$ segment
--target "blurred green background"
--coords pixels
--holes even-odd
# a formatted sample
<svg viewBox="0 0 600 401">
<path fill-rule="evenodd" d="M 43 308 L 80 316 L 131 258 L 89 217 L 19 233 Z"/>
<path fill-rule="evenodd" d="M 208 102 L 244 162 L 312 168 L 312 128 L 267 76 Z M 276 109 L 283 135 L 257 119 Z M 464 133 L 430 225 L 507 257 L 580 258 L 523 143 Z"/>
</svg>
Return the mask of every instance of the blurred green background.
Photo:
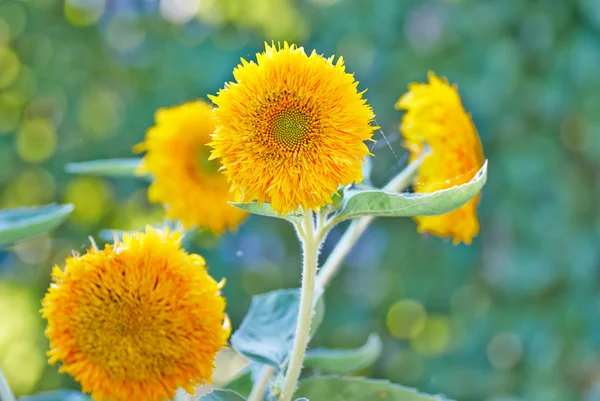
<svg viewBox="0 0 600 401">
<path fill-rule="evenodd" d="M 418 235 L 410 219 L 377 220 L 354 249 L 326 296 L 327 316 L 314 344 L 343 347 L 359 346 L 373 330 L 384 336 L 385 353 L 373 367 L 361 374 L 392 380 L 431 393 L 442 392 L 461 401 L 600 401 L 600 0 L 79 0 L 0 0 L 0 208 L 72 201 L 77 206 L 68 223 L 54 233 L 23 242 L 7 252 L 0 251 L 0 363 L 18 395 L 78 385 L 45 362 L 47 344 L 38 312 L 53 263 L 61 264 L 71 249 L 83 250 L 102 228 L 136 229 L 161 220 L 161 208 L 146 203 L 146 183 L 133 179 L 109 180 L 65 174 L 65 162 L 131 156 L 131 146 L 142 139 L 156 109 L 216 93 L 241 57 L 251 60 L 266 40 L 289 40 L 326 55 L 343 55 L 366 95 L 388 140 L 377 131 L 373 182 L 383 184 L 406 164 L 397 129 L 401 116 L 392 106 L 411 81 L 424 81 L 429 69 L 456 82 L 479 130 L 490 165 L 489 179 L 480 204 L 481 234 L 469 248 Z M 227 276 L 226 294 L 234 326 L 240 323 L 252 294 L 299 284 L 299 250 L 292 228 L 284 222 L 253 217 L 235 233 L 217 239 L 198 236 L 193 249 L 205 256 L 215 277 Z M 325 256 L 345 227 L 337 227 L 324 247 Z"/>
</svg>

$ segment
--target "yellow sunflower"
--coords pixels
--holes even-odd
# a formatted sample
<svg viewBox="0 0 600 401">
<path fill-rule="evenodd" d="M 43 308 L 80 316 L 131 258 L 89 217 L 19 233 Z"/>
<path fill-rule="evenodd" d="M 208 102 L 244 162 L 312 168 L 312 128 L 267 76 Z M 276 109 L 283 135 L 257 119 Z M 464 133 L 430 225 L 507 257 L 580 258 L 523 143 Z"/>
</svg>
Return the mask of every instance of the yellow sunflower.
<svg viewBox="0 0 600 401">
<path fill-rule="evenodd" d="M 282 48 L 267 45 L 264 53 L 257 54 L 257 62 L 244 60 L 233 72 L 236 82 L 230 82 L 215 96 L 209 96 L 218 107 L 215 111 L 217 128 L 210 144 L 214 149 L 211 158 L 220 158 L 237 201 L 269 202 L 274 210 L 283 214 L 302 208 L 315 210 L 332 201 L 331 196 L 340 186 L 363 180 L 361 163 L 369 152 L 364 142 L 371 139 L 374 128 L 371 124 L 374 114 L 363 98 L 352 75 L 347 73 L 341 57 L 334 63 L 333 57 L 325 58 L 313 52 L 307 57 L 303 48 L 285 43 Z"/>
<path fill-rule="evenodd" d="M 60 372 L 70 374 L 81 384 L 82 390 L 98 401 L 163 401 L 173 397 L 178 386 L 192 393 L 195 385 L 211 381 L 216 353 L 226 344 L 230 332 L 225 312 L 225 300 L 220 294 L 221 285 L 208 275 L 204 259 L 200 256 L 186 253 L 179 246 L 181 238 L 179 233 L 148 228 L 145 233 L 129 235 L 102 250 L 90 249 L 85 255 L 68 257 L 64 271 L 55 266 L 52 273 L 53 282 L 42 303 L 42 314 L 48 321 L 46 334 L 50 341 L 49 360 L 51 364 L 61 362 Z"/>
<path fill-rule="evenodd" d="M 140 174 L 150 173 L 154 180 L 149 189 L 148 196 L 150 201 L 165 204 L 167 217 L 180 220 L 185 228 L 196 226 L 206 228 L 217 234 L 224 232 L 227 228 L 235 229 L 245 218 L 248 214 L 228 203 L 232 198 L 225 175 L 219 172 L 220 164 L 216 161 L 209 161 L 210 149 L 207 145 L 215 128 L 215 124 L 212 107 L 205 101 L 195 101 L 173 107 L 158 110 L 155 115 L 156 125 L 148 130 L 145 141 L 134 148 L 135 151 L 147 151 L 138 172 Z"/>
<path fill-rule="evenodd" d="M 396 104 L 396 108 L 407 110 L 400 127 L 404 140 L 404 145 L 411 153 L 411 159 L 415 159 L 423 150 L 425 142 L 431 146 L 433 153 L 425 159 L 419 170 L 415 183 L 415 191 L 419 193 L 427 193 L 463 184 L 471 180 L 484 163 L 483 151 L 479 136 L 470 116 L 464 109 L 456 87 L 450 85 L 447 80 L 438 78 L 435 74 L 429 72 L 429 84 L 414 83 L 409 86 L 409 91 L 400 98 Z M 451 212 L 437 216 L 422 216 L 416 217 L 419 232 L 425 232 L 444 237 L 452 237 L 454 245 L 463 242 L 469 245 L 480 229 L 476 213 L 479 195 L 461 207 Z"/>
</svg>

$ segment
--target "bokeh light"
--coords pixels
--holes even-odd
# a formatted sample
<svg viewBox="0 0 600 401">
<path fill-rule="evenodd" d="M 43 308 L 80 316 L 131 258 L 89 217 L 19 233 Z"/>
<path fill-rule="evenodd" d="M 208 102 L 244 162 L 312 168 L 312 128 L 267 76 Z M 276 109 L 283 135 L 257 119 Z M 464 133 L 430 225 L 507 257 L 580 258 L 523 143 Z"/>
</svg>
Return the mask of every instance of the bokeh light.
<svg viewBox="0 0 600 401">
<path fill-rule="evenodd" d="M 506 332 L 496 334 L 490 342 L 487 348 L 487 355 L 490 362 L 495 368 L 504 370 L 513 368 L 520 360 L 523 352 L 522 348 L 522 344 L 519 336 L 514 333 Z"/>
<path fill-rule="evenodd" d="M 56 184 L 54 178 L 50 172 L 40 167 L 34 167 L 26 169 L 20 174 L 8 183 L 7 189 L 2 200 L 3 207 L 11 207 L 40 205 L 52 202 L 55 198 L 56 194 Z"/>
<path fill-rule="evenodd" d="M 100 88 L 96 87 L 91 89 L 83 94 L 79 108 L 78 117 L 79 123 L 84 134 L 95 141 L 101 141 L 116 134 L 121 121 L 122 104 L 118 94 L 113 90 L 106 88 Z"/>
<path fill-rule="evenodd" d="M 202 0 L 160 0 L 160 13 L 168 21 L 178 24 L 183 24 L 193 19 L 198 14 Z"/>
<path fill-rule="evenodd" d="M 109 210 L 110 202 L 112 199 L 112 191 L 106 182 L 100 179 L 92 177 L 73 178 L 68 184 L 65 190 L 64 199 L 64 203 L 71 203 L 76 207 L 70 216 L 70 219 L 79 225 L 86 226 L 97 224 Z"/>
<path fill-rule="evenodd" d="M 2 47 L 4 48 L 0 48 L 0 89 L 5 88 L 11 84 L 17 78 L 21 66 L 19 58 L 13 50 L 7 47 Z"/>
<path fill-rule="evenodd" d="M 98 21 L 103 15 L 106 4 L 106 0 L 64 0 L 64 14 L 67 21 L 76 26 L 87 26 L 92 25 Z"/>
<path fill-rule="evenodd" d="M 34 163 L 38 163 L 46 161 L 55 151 L 57 143 L 57 134 L 54 126 L 46 120 L 42 119 L 25 120 L 21 125 L 17 134 L 15 145 L 17 153 L 23 161 Z"/>
<path fill-rule="evenodd" d="M 3 47 L 7 45 L 10 39 L 10 28 L 9 26 L 4 19 L 0 17 L 0 47 Z"/>
<path fill-rule="evenodd" d="M 27 15 L 23 5 L 18 2 L 5 1 L 5 2 L 0 3 L 0 15 L 8 26 L 9 36 L 12 41 L 17 38 L 25 31 L 27 24 Z"/>
<path fill-rule="evenodd" d="M 142 25 L 142 21 L 134 15 L 114 15 L 109 21 L 106 28 L 106 38 L 107 44 L 115 50 L 122 53 L 132 51 L 142 44 L 146 36 L 145 32 Z"/>
<path fill-rule="evenodd" d="M 249 0 L 241 2 L 236 0 L 204 0 L 200 3 L 199 14 L 199 19 L 205 23 L 218 24 L 233 23 L 244 28 L 259 29 L 268 40 L 281 40 L 300 41 L 307 35 L 308 27 L 303 15 L 296 9 L 292 1 L 288 0 Z"/>
<path fill-rule="evenodd" d="M 386 318 L 386 326 L 391 334 L 398 338 L 405 339 L 415 338 L 415 337 L 419 336 L 426 326 L 427 322 L 427 314 L 422 304 L 415 300 L 407 299 L 398 301 L 389 308 Z"/>
<path fill-rule="evenodd" d="M 423 328 L 417 336 L 411 342 L 412 347 L 420 354 L 424 356 L 433 357 L 441 354 L 448 350 L 451 338 L 450 325 L 449 319 L 445 316 L 439 315 L 430 315 L 427 319 Z"/>
<path fill-rule="evenodd" d="M 19 125 L 21 117 L 21 106 L 19 100 L 9 95 L 4 94 L 0 94 L 0 135 L 5 134 L 12 133 Z"/>
<path fill-rule="evenodd" d="M 16 244 L 13 249 L 18 258 L 24 263 L 33 265 L 43 263 L 50 257 L 52 246 L 52 240 L 47 233 L 43 233 L 43 234 L 27 239 Z"/>
</svg>

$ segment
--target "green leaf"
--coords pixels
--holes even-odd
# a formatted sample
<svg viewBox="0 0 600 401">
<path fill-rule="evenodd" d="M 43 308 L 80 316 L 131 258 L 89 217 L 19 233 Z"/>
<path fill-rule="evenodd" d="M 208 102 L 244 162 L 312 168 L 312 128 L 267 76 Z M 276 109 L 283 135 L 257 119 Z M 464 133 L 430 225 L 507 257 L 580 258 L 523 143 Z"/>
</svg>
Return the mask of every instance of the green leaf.
<svg viewBox="0 0 600 401">
<path fill-rule="evenodd" d="M 344 187 L 340 187 L 337 191 L 337 193 L 332 194 L 332 203 L 329 207 L 333 210 L 338 210 L 343 206 L 344 194 L 346 190 L 346 188 Z"/>
<path fill-rule="evenodd" d="M 45 392 L 30 396 L 24 396 L 19 398 L 18 401 L 91 401 L 91 398 L 77 391 L 73 390 L 54 390 L 56 391 Z"/>
<path fill-rule="evenodd" d="M 239 374 L 226 384 L 220 387 L 227 390 L 231 390 L 243 396 L 247 397 L 251 392 L 253 387 L 252 372 L 249 367 L 242 370 Z"/>
<path fill-rule="evenodd" d="M 318 370 L 322 373 L 327 373 L 346 374 L 358 371 L 374 363 L 381 353 L 382 349 L 382 344 L 381 340 L 377 334 L 371 334 L 365 344 L 361 348 L 347 350 L 337 349 L 318 348 L 308 351 L 304 362 L 305 366 Z"/>
<path fill-rule="evenodd" d="M 306 398 L 300 398 L 295 401 L 310 401 Z"/>
<path fill-rule="evenodd" d="M 238 352 L 254 362 L 271 365 L 279 370 L 283 367 L 293 346 L 297 317 L 299 308 L 300 294 L 299 289 L 288 289 L 286 290 L 278 290 L 254 296 L 249 310 L 238 329 L 231 338 L 232 347 Z M 324 314 L 322 311 L 323 307 L 321 298 L 318 299 L 315 315 L 312 322 L 312 333 L 316 330 L 322 320 Z"/>
<path fill-rule="evenodd" d="M 62 205 L 52 204 L 36 207 L 25 207 L 12 209 L 0 210 L 0 245 L 5 245 L 54 229 L 64 221 L 74 208 L 71 204 Z"/>
<path fill-rule="evenodd" d="M 345 203 L 334 220 L 339 221 L 366 216 L 396 217 L 438 215 L 446 213 L 460 207 L 478 194 L 486 182 L 487 176 L 487 160 L 482 167 L 468 183 L 458 186 L 425 194 L 405 193 L 400 194 L 387 192 L 380 190 L 350 191 L 346 192 Z"/>
<path fill-rule="evenodd" d="M 421 401 L 450 401 L 439 395 L 428 395 L 420 393 L 415 389 L 402 386 L 383 380 L 377 380 L 362 378 L 349 378 L 330 376 L 315 376 L 308 379 L 301 381 L 295 396 L 308 398 L 311 401 Z"/>
<path fill-rule="evenodd" d="M 140 164 L 142 159 L 140 158 L 124 158 L 120 159 L 115 159 L 99 160 L 76 163 L 69 163 L 65 165 L 65 170 L 69 173 L 113 177 L 136 177 L 135 171 Z"/>
<path fill-rule="evenodd" d="M 214 391 L 199 398 L 198 401 L 244 401 L 245 398 L 233 391 L 229 390 L 214 390 Z"/>
<path fill-rule="evenodd" d="M 296 223 L 300 222 L 303 216 L 300 210 L 298 212 L 285 215 L 281 215 L 272 209 L 269 203 L 263 203 L 261 204 L 255 201 L 247 203 L 230 202 L 232 205 L 250 213 L 263 216 L 284 219 Z"/>
</svg>

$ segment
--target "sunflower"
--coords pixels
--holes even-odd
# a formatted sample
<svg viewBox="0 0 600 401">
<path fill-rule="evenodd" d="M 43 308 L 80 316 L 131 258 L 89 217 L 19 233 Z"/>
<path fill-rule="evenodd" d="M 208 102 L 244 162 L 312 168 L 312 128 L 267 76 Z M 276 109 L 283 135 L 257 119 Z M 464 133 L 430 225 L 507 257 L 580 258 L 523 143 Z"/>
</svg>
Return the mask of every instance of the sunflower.
<svg viewBox="0 0 600 401">
<path fill-rule="evenodd" d="M 92 247 L 85 255 L 68 257 L 64 271 L 55 266 L 52 272 L 53 283 L 42 302 L 42 314 L 48 321 L 46 334 L 50 341 L 49 360 L 51 364 L 61 363 L 60 372 L 70 374 L 81 384 L 82 390 L 98 401 L 127 401 L 131 400 L 162 401 L 173 397 L 178 386 L 192 393 L 195 385 L 211 381 L 216 353 L 226 344 L 229 333 L 228 321 L 225 314 L 225 301 L 219 292 L 222 285 L 208 275 L 204 259 L 200 256 L 186 253 L 179 247 L 180 233 L 159 230 L 148 227 L 145 233 L 125 235 L 123 241 L 117 241 L 101 250 Z"/>
<path fill-rule="evenodd" d="M 218 171 L 220 164 L 216 161 L 209 161 L 210 149 L 207 145 L 215 128 L 215 124 L 212 107 L 205 101 L 195 101 L 169 108 L 159 109 L 155 114 L 156 125 L 148 130 L 145 141 L 134 148 L 135 151 L 147 151 L 138 172 L 140 174 L 150 173 L 154 179 L 149 189 L 148 196 L 150 201 L 165 204 L 167 217 L 180 220 L 186 229 L 195 226 L 205 228 L 219 235 L 228 228 L 235 229 L 246 217 L 246 213 L 228 203 L 232 199 L 226 177 Z"/>
<path fill-rule="evenodd" d="M 427 193 L 463 184 L 471 180 L 484 163 L 483 151 L 479 136 L 470 116 L 464 109 L 456 87 L 450 85 L 447 80 L 438 78 L 435 74 L 429 72 L 429 83 L 414 83 L 409 86 L 409 91 L 400 98 L 396 104 L 396 108 L 407 110 L 400 127 L 404 140 L 404 146 L 411 152 L 411 159 L 418 158 L 427 142 L 434 152 L 425 159 L 419 170 L 415 183 L 415 191 L 419 193 Z M 452 237 L 454 245 L 463 242 L 469 245 L 480 229 L 476 212 L 479 195 L 458 209 L 439 216 L 419 216 L 415 218 L 418 224 L 418 231 L 430 233 L 442 237 Z"/>
<path fill-rule="evenodd" d="M 371 125 L 374 114 L 363 98 L 352 75 L 347 73 L 341 57 L 334 63 L 333 57 L 325 58 L 313 52 L 307 57 L 303 48 L 285 43 L 282 48 L 267 45 L 264 53 L 257 54 L 257 62 L 243 60 L 233 73 L 236 82 L 230 82 L 211 99 L 218 107 L 215 112 L 218 127 L 210 144 L 213 148 L 211 158 L 220 158 L 237 201 L 249 202 L 254 200 L 269 202 L 274 210 L 283 215 L 299 208 L 316 210 L 332 201 L 332 195 L 340 186 L 363 180 L 361 163 L 369 152 L 364 142 L 370 140 L 375 127 Z"/>
</svg>

